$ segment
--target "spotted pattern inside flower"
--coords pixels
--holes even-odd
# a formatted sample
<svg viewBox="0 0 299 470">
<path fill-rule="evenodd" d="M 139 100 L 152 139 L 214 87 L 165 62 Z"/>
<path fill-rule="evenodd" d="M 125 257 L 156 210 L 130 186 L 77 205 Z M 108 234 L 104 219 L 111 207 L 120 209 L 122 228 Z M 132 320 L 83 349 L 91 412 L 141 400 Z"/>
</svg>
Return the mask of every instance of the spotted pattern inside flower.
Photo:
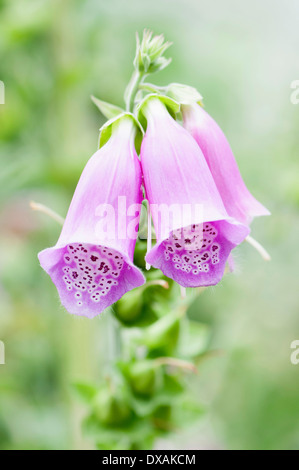
<svg viewBox="0 0 299 470">
<path fill-rule="evenodd" d="M 65 264 L 62 268 L 62 278 L 68 291 L 74 295 L 78 307 L 83 306 L 85 302 L 92 301 L 96 303 L 100 301 L 102 297 L 106 296 L 118 283 L 117 279 L 119 277 L 124 265 L 124 259 L 117 251 L 104 246 L 99 246 L 79 244 L 73 244 L 67 246 L 64 256 L 64 260 Z"/>
<path fill-rule="evenodd" d="M 173 263 L 175 269 L 180 270 L 186 273 L 191 273 L 195 275 L 205 272 L 205 273 L 209 272 L 211 265 L 215 265 L 219 263 L 219 255 L 221 248 L 220 244 L 217 240 L 218 232 L 214 226 L 210 223 L 205 223 L 202 225 L 192 225 L 178 230 L 174 230 L 169 238 L 164 243 L 163 247 L 165 260 Z"/>
</svg>

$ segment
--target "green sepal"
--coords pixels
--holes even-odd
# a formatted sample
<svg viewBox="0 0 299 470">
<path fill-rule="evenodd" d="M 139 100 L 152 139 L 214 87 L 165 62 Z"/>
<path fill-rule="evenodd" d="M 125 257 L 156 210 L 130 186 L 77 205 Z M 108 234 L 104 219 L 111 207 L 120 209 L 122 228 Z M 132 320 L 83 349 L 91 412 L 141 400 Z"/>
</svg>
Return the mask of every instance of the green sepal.
<svg viewBox="0 0 299 470">
<path fill-rule="evenodd" d="M 168 59 L 164 57 L 160 57 L 153 63 L 149 66 L 147 73 L 151 74 L 162 70 L 164 69 L 171 63 L 172 59 L 173 58 L 168 58 Z"/>
<path fill-rule="evenodd" d="M 171 116 L 175 119 L 176 118 L 176 114 L 179 113 L 180 109 L 180 104 L 174 100 L 167 96 L 166 96 L 153 93 L 148 95 L 147 95 L 138 106 L 137 110 L 137 114 L 138 120 L 143 128 L 144 129 L 146 129 L 147 122 L 144 113 L 144 108 L 149 100 L 154 98 L 158 98 L 166 107 Z"/>
<path fill-rule="evenodd" d="M 100 148 L 107 143 L 110 138 L 112 134 L 112 128 L 114 124 L 118 121 L 123 118 L 128 117 L 132 119 L 136 127 L 136 131 L 135 143 L 137 143 L 137 152 L 139 151 L 138 147 L 139 145 L 140 147 L 143 136 L 143 130 L 140 124 L 133 114 L 132 113 L 122 112 L 122 113 L 115 117 L 109 120 L 101 127 L 100 131 L 99 144 L 99 148 Z"/>
<path fill-rule="evenodd" d="M 176 101 L 180 104 L 185 104 L 185 105 L 197 103 L 202 105 L 202 100 L 203 98 L 199 92 L 193 87 L 182 84 L 176 83 L 172 83 L 167 86 L 166 91 L 166 95 Z"/>
<path fill-rule="evenodd" d="M 124 111 L 123 109 L 110 103 L 103 101 L 99 99 L 94 96 L 91 96 L 91 99 L 93 102 L 101 112 L 107 119 L 111 119 L 116 117 L 121 114 L 125 112 Z"/>
</svg>

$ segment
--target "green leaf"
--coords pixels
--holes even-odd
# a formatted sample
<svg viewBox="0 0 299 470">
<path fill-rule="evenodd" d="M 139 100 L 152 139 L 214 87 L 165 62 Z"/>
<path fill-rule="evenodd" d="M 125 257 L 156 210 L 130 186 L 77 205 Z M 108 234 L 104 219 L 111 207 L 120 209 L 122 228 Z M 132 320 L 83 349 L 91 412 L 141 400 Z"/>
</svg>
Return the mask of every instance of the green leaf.
<svg viewBox="0 0 299 470">
<path fill-rule="evenodd" d="M 119 107 L 101 100 L 91 95 L 91 99 L 101 112 L 107 119 L 111 119 L 116 117 L 124 113 L 123 109 Z"/>
</svg>

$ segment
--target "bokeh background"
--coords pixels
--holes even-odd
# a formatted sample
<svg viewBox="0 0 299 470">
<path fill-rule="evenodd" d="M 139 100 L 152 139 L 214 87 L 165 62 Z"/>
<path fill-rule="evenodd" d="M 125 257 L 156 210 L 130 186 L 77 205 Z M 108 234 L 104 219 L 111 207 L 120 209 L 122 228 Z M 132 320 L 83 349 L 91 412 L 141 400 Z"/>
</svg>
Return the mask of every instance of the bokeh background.
<svg viewBox="0 0 299 470">
<path fill-rule="evenodd" d="M 271 263 L 265 263 L 251 247 L 243 244 L 235 251 L 236 273 L 228 276 L 217 287 L 207 289 L 193 306 L 189 316 L 212 325 L 212 347 L 222 352 L 201 363 L 199 379 L 193 383 L 194 391 L 206 411 L 201 420 L 190 429 L 157 444 L 160 448 L 247 449 L 299 449 L 299 367 L 290 363 L 290 343 L 299 337 L 298 241 L 299 219 L 298 149 L 299 145 L 299 106 L 290 103 L 291 81 L 298 79 L 299 5 L 297 1 L 181 0 L 112 0 L 108 2 L 96 0 L 0 0 L 0 79 L 5 83 L 6 101 L 0 108 L 0 337 L 6 347 L 6 365 L 0 365 L 0 449 L 56 449 L 87 448 L 93 445 L 81 437 L 80 424 L 84 411 L 73 396 L 70 384 L 77 379 L 100 380 L 107 364 L 107 320 L 105 315 L 92 321 L 69 316 L 59 304 L 55 288 L 38 264 L 36 252 L 55 243 L 60 230 L 59 226 L 45 216 L 31 211 L 28 203 L 33 200 L 46 204 L 61 214 L 65 214 L 82 168 L 97 147 L 98 131 L 104 119 L 88 98 L 92 94 L 121 106 L 123 93 L 131 74 L 136 32 L 148 27 L 174 43 L 168 54 L 173 58 L 172 65 L 152 78 L 155 83 L 164 85 L 174 80 L 197 87 L 203 96 L 206 108 L 220 124 L 229 138 L 246 183 L 255 196 L 271 210 L 273 216 L 254 221 L 252 235 L 267 247 L 272 256 Z"/>
</svg>

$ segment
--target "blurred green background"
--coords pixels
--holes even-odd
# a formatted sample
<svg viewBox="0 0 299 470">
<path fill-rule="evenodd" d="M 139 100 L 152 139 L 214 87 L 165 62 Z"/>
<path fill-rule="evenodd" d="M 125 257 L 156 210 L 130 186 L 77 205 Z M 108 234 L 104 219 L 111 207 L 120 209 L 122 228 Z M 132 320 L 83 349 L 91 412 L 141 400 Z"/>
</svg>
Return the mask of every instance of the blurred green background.
<svg viewBox="0 0 299 470">
<path fill-rule="evenodd" d="M 299 137 L 299 107 L 290 102 L 291 82 L 299 79 L 298 60 L 299 31 L 298 26 L 299 5 L 297 1 L 179 0 L 124 1 L 72 0 L 0 0 L 0 79 L 5 83 L 6 101 L 0 108 L 0 336 L 6 347 L 6 365 L 0 365 L 0 449 L 56 449 L 87 448 L 93 445 L 81 437 L 80 424 L 84 411 L 72 395 L 70 384 L 77 379 L 100 380 L 108 364 L 107 315 L 93 321 L 69 316 L 59 304 L 56 289 L 39 266 L 36 254 L 40 250 L 55 243 L 61 228 L 44 215 L 31 212 L 29 202 L 33 200 L 46 204 L 61 214 L 65 214 L 82 168 L 97 147 L 98 131 L 104 120 L 88 97 L 92 94 L 121 106 L 123 93 L 132 72 L 136 30 L 140 32 L 147 26 L 174 43 L 168 54 L 173 58 L 172 64 L 152 80 L 161 86 L 174 81 L 196 86 L 203 96 L 206 108 L 224 129 L 231 143 L 246 183 L 255 196 L 271 210 L 273 216 L 254 221 L 252 235 L 265 245 L 272 256 L 272 263 L 265 263 L 251 247 L 243 245 L 236 250 L 236 273 L 228 276 L 216 287 L 207 289 L 193 306 L 189 316 L 211 324 L 213 333 L 212 346 L 222 353 L 201 363 L 199 379 L 193 383 L 194 392 L 207 411 L 200 423 L 166 442 L 157 442 L 160 448 L 195 449 L 299 449 L 299 367 L 290 363 L 290 343 L 299 337 L 298 250 L 299 208 L 298 159 Z"/>
</svg>

